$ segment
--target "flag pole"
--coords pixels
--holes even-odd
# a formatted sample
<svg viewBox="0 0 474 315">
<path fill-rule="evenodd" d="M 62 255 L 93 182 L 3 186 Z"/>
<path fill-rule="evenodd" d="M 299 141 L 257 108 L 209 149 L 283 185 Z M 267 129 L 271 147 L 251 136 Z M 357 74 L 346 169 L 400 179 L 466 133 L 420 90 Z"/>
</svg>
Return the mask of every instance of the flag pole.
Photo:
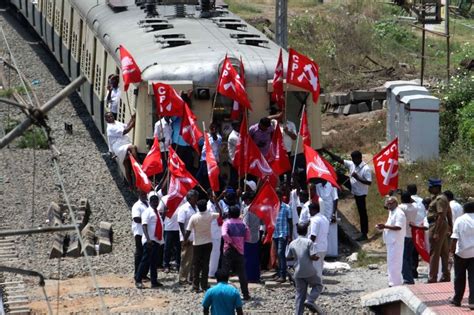
<svg viewBox="0 0 474 315">
<path fill-rule="evenodd" d="M 306 104 L 304 104 L 303 107 L 303 109 L 301 113 L 300 124 L 296 141 L 296 145 L 294 155 L 294 159 L 292 169 L 292 174 L 291 172 L 292 177 L 292 181 L 293 181 L 294 173 L 296 165 L 296 161 L 297 153 L 299 145 L 300 135 L 302 125 L 303 113 L 304 113 L 306 108 Z"/>
</svg>

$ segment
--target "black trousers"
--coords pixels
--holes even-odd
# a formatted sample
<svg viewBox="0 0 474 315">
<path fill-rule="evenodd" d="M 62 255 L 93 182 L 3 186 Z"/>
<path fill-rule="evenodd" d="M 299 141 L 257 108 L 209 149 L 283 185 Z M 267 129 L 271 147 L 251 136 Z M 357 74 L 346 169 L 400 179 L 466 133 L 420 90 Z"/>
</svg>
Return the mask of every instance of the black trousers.
<svg viewBox="0 0 474 315">
<path fill-rule="evenodd" d="M 244 256 L 231 246 L 223 255 L 223 269 L 229 273 L 232 271 L 238 276 L 241 289 L 242 293 L 244 297 L 249 295 L 248 286 L 248 282 L 246 277 L 245 266 L 245 261 Z"/>
<path fill-rule="evenodd" d="M 464 295 L 466 283 L 466 271 L 468 275 L 469 295 L 468 301 L 470 307 L 474 307 L 474 258 L 462 258 L 457 255 L 454 255 L 454 289 L 455 293 L 453 299 L 456 303 L 457 302 L 461 303 Z"/>
<path fill-rule="evenodd" d="M 194 269 L 193 278 L 193 288 L 198 290 L 201 285 L 201 289 L 206 290 L 208 289 L 208 281 L 209 265 L 210 257 L 212 249 L 212 242 L 200 245 L 193 245 L 193 271 Z"/>
<path fill-rule="evenodd" d="M 171 258 L 174 256 L 176 260 L 177 268 L 179 269 L 180 264 L 181 252 L 181 245 L 179 235 L 179 231 L 164 231 L 164 237 L 165 241 L 164 250 L 164 267 L 169 269 Z"/>
<path fill-rule="evenodd" d="M 135 244 L 134 263 L 134 276 L 136 279 L 136 275 L 139 268 L 139 266 L 143 256 L 143 252 L 142 237 L 141 235 L 135 235 Z M 148 271 L 144 274 L 146 275 L 148 272 Z"/>
<path fill-rule="evenodd" d="M 137 283 L 142 283 L 142 276 L 140 275 L 146 274 L 150 270 L 150 277 L 152 286 L 158 284 L 157 274 L 158 275 L 157 269 L 158 265 L 158 255 L 161 245 L 156 242 L 152 241 L 151 245 L 144 244 L 144 252 L 141 263 L 140 263 L 137 275 L 135 279 Z"/>
<path fill-rule="evenodd" d="M 368 233 L 368 218 L 366 204 L 366 195 L 363 195 L 359 196 L 354 196 L 360 220 L 361 232 L 362 234 L 367 235 Z"/>
</svg>

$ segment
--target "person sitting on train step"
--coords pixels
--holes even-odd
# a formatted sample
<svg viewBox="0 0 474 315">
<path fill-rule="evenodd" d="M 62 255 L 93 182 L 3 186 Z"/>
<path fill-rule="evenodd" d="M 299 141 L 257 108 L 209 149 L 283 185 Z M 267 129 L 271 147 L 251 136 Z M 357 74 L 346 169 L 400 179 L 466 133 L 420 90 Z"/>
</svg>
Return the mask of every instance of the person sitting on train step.
<svg viewBox="0 0 474 315">
<path fill-rule="evenodd" d="M 163 117 L 156 122 L 154 128 L 154 137 L 157 137 L 159 141 L 160 147 L 161 156 L 163 161 L 168 161 L 168 157 L 167 153 L 169 149 L 168 149 L 171 144 L 172 130 L 170 117 Z M 166 172 L 163 172 L 156 177 L 156 181 L 159 182 L 164 174 Z M 167 163 L 163 163 L 164 171 L 167 167 Z"/>
<path fill-rule="evenodd" d="M 199 168 L 196 174 L 196 178 L 200 183 L 206 191 L 210 186 L 209 181 L 207 164 L 206 159 L 206 147 L 205 142 L 201 150 L 201 155 Z M 209 131 L 208 136 L 210 145 L 215 158 L 217 163 L 219 163 L 220 148 L 222 143 L 222 138 L 217 129 L 217 125 L 214 123 L 209 124 Z"/>
<path fill-rule="evenodd" d="M 240 126 L 240 122 L 236 121 L 232 121 L 232 130 L 227 139 L 227 145 L 230 167 L 230 176 L 229 180 L 228 185 L 236 189 L 238 185 L 238 173 L 236 169 L 233 165 L 234 156 L 235 158 L 236 147 L 240 140 L 240 132 L 239 134 Z"/>
<path fill-rule="evenodd" d="M 275 128 L 278 122 L 280 129 L 283 136 L 283 142 L 289 158 L 291 159 L 291 155 L 293 146 L 293 142 L 297 139 L 297 131 L 296 127 L 294 123 L 286 119 L 285 111 L 278 111 L 278 108 L 272 106 L 270 109 L 270 116 L 267 118 L 271 119 L 273 127 Z"/>
<path fill-rule="evenodd" d="M 175 150 L 178 155 L 185 165 L 187 170 L 194 176 L 197 169 L 194 166 L 194 158 L 196 153 L 193 148 L 185 141 L 181 135 L 181 126 L 182 118 L 176 116 L 171 118 L 172 124 L 171 122 L 172 132 L 172 143 Z"/>
<path fill-rule="evenodd" d="M 116 118 L 117 120 L 117 116 L 120 99 L 121 95 L 121 91 L 119 88 L 119 76 L 115 74 L 111 74 L 108 78 L 107 91 L 108 91 L 106 96 L 105 103 L 107 106 L 109 110 L 113 115 L 115 120 Z"/>
<path fill-rule="evenodd" d="M 268 154 L 270 148 L 270 144 L 272 140 L 272 136 L 273 134 L 274 128 L 271 123 L 271 120 L 267 117 L 265 117 L 260 119 L 259 123 L 252 125 L 249 129 L 249 134 L 259 148 L 262 154 L 265 156 Z"/>
<path fill-rule="evenodd" d="M 132 182 L 132 178 L 131 173 L 132 172 L 130 160 L 127 154 L 132 154 L 136 160 L 137 158 L 137 147 L 131 143 L 130 139 L 127 135 L 130 131 L 135 125 L 135 114 L 133 114 L 128 124 L 125 124 L 115 120 L 112 112 L 107 112 L 105 115 L 105 119 L 107 123 L 107 138 L 109 147 L 109 151 L 118 159 L 119 163 L 123 164 L 125 171 L 125 176 L 130 186 Z"/>
</svg>

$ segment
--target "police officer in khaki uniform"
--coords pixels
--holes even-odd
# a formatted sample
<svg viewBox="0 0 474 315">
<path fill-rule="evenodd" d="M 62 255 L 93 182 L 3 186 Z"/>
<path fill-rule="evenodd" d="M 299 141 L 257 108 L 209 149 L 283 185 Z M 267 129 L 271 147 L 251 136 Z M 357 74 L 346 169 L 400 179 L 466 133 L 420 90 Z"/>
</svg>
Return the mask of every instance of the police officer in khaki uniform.
<svg viewBox="0 0 474 315">
<path fill-rule="evenodd" d="M 428 183 L 429 187 L 429 191 L 432 195 L 431 202 L 428 209 L 427 219 L 429 224 L 429 239 L 431 248 L 430 251 L 430 266 L 428 283 L 436 283 L 439 269 L 439 260 L 441 256 L 442 271 L 442 275 L 440 282 L 450 282 L 450 274 L 448 266 L 449 248 L 449 237 L 452 231 L 452 215 L 448 200 L 445 196 L 441 194 L 441 179 L 429 179 Z"/>
</svg>

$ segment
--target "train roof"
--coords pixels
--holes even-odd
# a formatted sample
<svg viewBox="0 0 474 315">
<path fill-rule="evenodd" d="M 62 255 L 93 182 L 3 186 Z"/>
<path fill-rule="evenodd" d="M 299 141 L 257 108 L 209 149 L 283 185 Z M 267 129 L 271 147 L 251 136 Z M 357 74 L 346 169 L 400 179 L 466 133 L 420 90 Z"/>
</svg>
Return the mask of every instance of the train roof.
<svg viewBox="0 0 474 315">
<path fill-rule="evenodd" d="M 222 63 L 226 54 L 234 58 L 233 63 L 238 65 L 238 58 L 242 58 L 245 70 L 245 77 L 248 85 L 266 85 L 268 79 L 272 79 L 278 56 L 280 47 L 270 40 L 262 33 L 232 13 L 224 9 L 221 16 L 213 18 L 199 18 L 200 12 L 195 5 L 182 5 L 180 9 L 185 8 L 187 17 L 176 17 L 177 5 L 158 5 L 157 10 L 159 14 L 152 23 L 141 23 L 145 18 L 146 13 L 132 2 L 126 10 L 116 11 L 103 2 L 97 4 L 97 0 L 71 0 L 73 4 L 94 31 L 107 50 L 118 60 L 118 46 L 123 45 L 132 55 L 141 69 L 143 80 L 150 81 L 154 80 L 167 81 L 189 80 L 200 86 L 216 86 L 218 70 Z M 287 52 L 283 51 L 283 59 L 287 60 Z"/>
</svg>

